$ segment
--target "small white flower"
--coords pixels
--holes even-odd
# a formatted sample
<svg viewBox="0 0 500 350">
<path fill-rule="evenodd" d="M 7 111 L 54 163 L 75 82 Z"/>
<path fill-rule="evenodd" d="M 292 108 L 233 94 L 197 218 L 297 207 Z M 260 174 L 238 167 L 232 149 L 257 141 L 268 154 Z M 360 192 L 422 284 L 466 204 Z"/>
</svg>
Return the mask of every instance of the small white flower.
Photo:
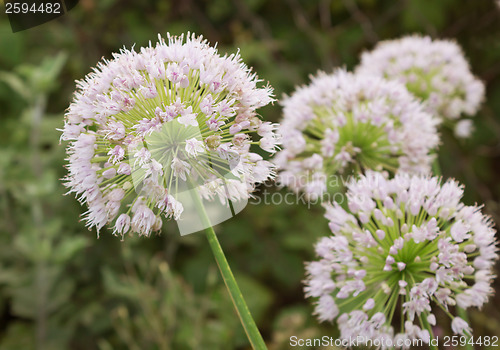
<svg viewBox="0 0 500 350">
<path fill-rule="evenodd" d="M 181 114 L 177 119 L 178 122 L 183 125 L 187 127 L 188 126 L 198 126 L 197 115 L 193 113 L 191 113 L 191 110 L 189 110 Z M 192 106 L 188 107 L 191 108 L 191 107 Z"/>
<path fill-rule="evenodd" d="M 275 153 L 280 142 L 279 138 L 274 135 L 273 136 L 269 136 L 263 137 L 260 141 L 260 147 L 265 151 L 271 153 Z"/>
<path fill-rule="evenodd" d="M 117 145 L 111 150 L 106 154 L 111 156 L 110 157 L 108 161 L 114 164 L 120 161 L 124 158 L 125 154 L 125 152 L 123 148 L 121 146 Z"/>
<path fill-rule="evenodd" d="M 219 130 L 221 126 L 222 126 L 226 123 L 222 121 L 215 118 L 216 117 L 211 117 L 210 119 L 206 121 L 207 126 L 208 126 L 211 131 L 215 131 Z"/>
<path fill-rule="evenodd" d="M 187 140 L 186 139 L 186 144 L 185 149 L 188 154 L 194 157 L 196 157 L 199 153 L 203 153 L 205 150 L 205 146 L 203 142 L 204 141 L 197 140 L 196 138 L 192 138 Z"/>
<path fill-rule="evenodd" d="M 371 298 L 367 300 L 363 307 L 363 310 L 369 310 L 373 309 L 374 305 L 375 307 L 375 302 L 373 298 Z"/>
<path fill-rule="evenodd" d="M 452 331 L 456 334 L 463 335 L 471 335 L 472 331 L 467 322 L 463 320 L 463 319 L 459 317 L 455 317 L 452 322 L 451 327 L 452 327 Z"/>
<path fill-rule="evenodd" d="M 472 120 L 468 119 L 463 119 L 459 121 L 456 123 L 454 131 L 456 137 L 464 139 L 469 138 L 472 134 L 474 130 L 474 126 Z"/>
<path fill-rule="evenodd" d="M 130 216 L 124 213 L 118 217 L 118 218 L 115 223 L 115 228 L 114 233 L 122 235 L 128 232 L 130 228 L 130 225 L 131 221 Z"/>
<path fill-rule="evenodd" d="M 117 172 L 118 171 L 114 168 L 108 168 L 108 169 L 102 172 L 102 177 L 107 178 L 105 179 L 110 179 L 116 176 Z"/>
<path fill-rule="evenodd" d="M 152 229 L 156 222 L 156 216 L 152 210 L 148 206 L 141 204 L 131 210 L 135 213 L 134 214 L 131 221 L 131 225 L 132 229 L 140 235 L 144 235 L 148 236 L 151 233 Z"/>
<path fill-rule="evenodd" d="M 174 176 L 178 177 L 184 181 L 188 180 L 187 179 L 187 175 L 188 175 L 191 168 L 191 165 L 187 162 L 180 159 L 176 157 L 174 157 L 173 161 L 172 159 L 171 167 L 174 173 Z"/>
<path fill-rule="evenodd" d="M 122 188 L 116 188 L 111 191 L 111 192 L 107 194 L 107 198 L 111 201 L 116 202 L 120 202 L 124 197 L 126 193 L 125 192 Z"/>
<path fill-rule="evenodd" d="M 139 167 L 141 167 L 147 164 L 148 164 L 151 159 L 151 154 L 147 148 L 144 147 L 134 154 L 135 161 L 134 164 L 135 167 L 138 164 Z"/>
<path fill-rule="evenodd" d="M 124 126 L 122 123 L 114 121 L 110 121 L 108 125 L 106 137 L 112 140 L 119 140 L 124 138 L 125 137 L 125 133 L 126 131 Z"/>
<path fill-rule="evenodd" d="M 131 173 L 131 168 L 129 164 L 127 163 L 121 163 L 118 168 L 117 173 L 121 175 L 130 175 Z"/>
<path fill-rule="evenodd" d="M 430 314 L 427 316 L 427 320 L 431 326 L 435 326 L 436 324 L 436 318 L 434 314 Z"/>
</svg>

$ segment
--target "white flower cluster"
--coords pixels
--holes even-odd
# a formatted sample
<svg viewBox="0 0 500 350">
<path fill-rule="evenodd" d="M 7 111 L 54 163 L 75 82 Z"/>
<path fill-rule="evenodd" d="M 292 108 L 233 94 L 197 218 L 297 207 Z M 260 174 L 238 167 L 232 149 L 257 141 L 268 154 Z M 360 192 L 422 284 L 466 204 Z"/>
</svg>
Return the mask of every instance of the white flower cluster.
<svg viewBox="0 0 500 350">
<path fill-rule="evenodd" d="M 438 116 L 444 123 L 455 127 L 455 134 L 459 137 L 468 137 L 472 130 L 472 122 L 468 122 L 457 124 L 452 123 L 464 115 L 474 115 L 478 110 L 484 98 L 485 89 L 483 83 L 473 75 L 461 49 L 455 42 L 446 40 L 433 40 L 429 37 L 411 36 L 395 40 L 383 41 L 377 44 L 373 51 L 362 53 L 361 62 L 356 71 L 360 74 L 370 74 L 388 79 L 395 80 L 405 84 L 408 90 L 424 102 L 429 112 Z"/>
<path fill-rule="evenodd" d="M 378 173 L 369 171 L 366 175 L 348 185 L 348 211 L 336 203 L 326 205 L 326 214 L 333 236 L 321 238 L 315 248 L 319 260 L 307 264 L 306 296 L 317 299 L 315 313 L 320 321 L 332 321 L 337 319 L 342 338 L 361 336 L 367 339 L 390 339 L 395 343 L 403 344 L 405 339 L 421 339 L 428 344 L 431 335 L 429 325 L 436 325 L 435 308 L 443 309 L 452 319 L 451 326 L 453 332 L 461 335 L 472 333 L 469 325 L 462 318 L 452 316 L 450 307 L 482 307 L 492 292 L 492 268 L 497 257 L 495 232 L 488 217 L 484 216 L 476 206 L 466 206 L 460 202 L 463 192 L 463 188 L 451 179 L 441 185 L 439 178 L 398 174 L 391 180 Z M 396 311 L 399 315 L 394 323 Z"/>
<path fill-rule="evenodd" d="M 89 208 L 86 215 L 87 226 L 100 229 L 106 224 L 114 221 L 114 233 L 122 235 L 130 231 L 145 235 L 159 230 L 162 224 L 161 217 L 179 219 L 184 207 L 174 196 L 178 183 L 192 180 L 199 185 L 199 191 L 204 198 L 218 197 L 222 202 L 247 198 L 256 184 L 274 176 L 274 166 L 250 149 L 252 145 L 259 145 L 263 150 L 273 153 L 278 142 L 274 124 L 262 122 L 256 114 L 256 109 L 271 102 L 271 87 L 257 88 L 257 76 L 242 63 L 239 54 L 221 57 L 202 37 L 188 36 L 169 37 L 166 43 L 160 36 L 157 45 L 141 48 L 139 52 L 123 50 L 111 60 L 100 63 L 93 73 L 77 83 L 78 89 L 67 113 L 62 139 L 70 141 L 67 151 L 69 155 L 67 185 Z"/>
<path fill-rule="evenodd" d="M 433 157 L 430 152 L 437 147 L 439 140 L 436 129 L 437 120 L 423 110 L 420 103 L 399 83 L 387 81 L 377 77 L 350 74 L 340 69 L 332 74 L 319 73 L 309 85 L 298 88 L 290 97 L 283 99 L 284 115 L 278 131 L 283 136 L 283 150 L 277 153 L 275 161 L 281 171 L 278 179 L 280 183 L 297 192 L 302 191 L 312 198 L 318 197 L 327 190 L 326 176 L 342 173 L 361 172 L 368 169 L 379 170 L 388 170 L 392 172 L 428 173 Z"/>
</svg>

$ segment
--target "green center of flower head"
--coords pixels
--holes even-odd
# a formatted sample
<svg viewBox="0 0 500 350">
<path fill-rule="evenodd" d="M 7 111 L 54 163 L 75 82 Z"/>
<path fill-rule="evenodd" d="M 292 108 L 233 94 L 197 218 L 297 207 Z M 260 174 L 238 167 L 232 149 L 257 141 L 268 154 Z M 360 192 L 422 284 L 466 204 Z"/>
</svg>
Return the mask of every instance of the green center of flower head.
<svg viewBox="0 0 500 350">
<path fill-rule="evenodd" d="M 441 64 L 431 67 L 424 68 L 412 67 L 401 73 L 400 78 L 405 81 L 405 85 L 409 92 L 410 92 L 424 102 L 428 101 L 431 97 L 435 98 L 437 94 L 439 94 L 441 90 L 446 90 L 450 100 L 465 100 L 467 96 L 466 95 L 465 87 L 448 81 L 448 77 L 441 75 L 441 71 L 446 68 L 446 64 L 442 63 Z M 446 105 L 442 105 L 437 107 L 440 115 L 445 115 L 446 111 Z M 392 77 L 387 74 L 383 74 L 386 79 L 392 79 Z M 447 84 L 446 88 L 442 89 L 442 84 Z"/>
<path fill-rule="evenodd" d="M 169 189 L 174 197 L 180 181 L 182 187 L 194 181 L 199 184 L 210 179 L 221 178 L 232 170 L 229 166 L 227 159 L 222 159 L 218 147 L 224 142 L 236 140 L 231 128 L 236 122 L 230 119 L 237 101 L 228 99 L 228 91 L 215 81 L 211 85 L 200 82 L 200 71 L 179 69 L 171 73 L 171 79 L 153 79 L 145 70 L 140 72 L 146 88 L 133 89 L 120 97 L 124 106 L 120 112 L 114 115 L 110 130 L 98 138 L 99 142 L 93 162 L 101 162 L 102 168 L 97 172 L 106 174 L 118 168 L 123 164 L 130 164 L 130 174 L 126 173 L 113 177 L 116 185 L 125 184 L 126 192 L 125 197 L 132 195 L 146 185 L 150 186 L 152 182 L 143 182 L 149 178 L 157 185 Z M 240 144 L 250 142 L 246 134 L 253 132 L 249 130 L 239 130 L 238 136 Z M 109 163 L 109 155 L 114 156 L 110 150 L 117 146 L 124 148 L 124 154 L 117 156 Z M 213 105 L 219 105 L 219 110 L 212 112 L 210 120 L 202 110 L 213 109 Z M 231 154 L 233 165 L 237 163 L 238 155 L 227 148 L 226 152 Z M 126 135 L 124 143 L 117 141 L 122 135 Z M 169 70 L 169 65 L 164 63 L 165 70 Z M 124 131 L 118 130 L 123 125 Z"/>
<path fill-rule="evenodd" d="M 421 68 L 412 67 L 401 74 L 405 78 L 406 84 L 405 84 L 408 90 L 409 91 L 420 99 L 424 101 L 428 100 L 433 90 L 432 84 L 432 80 L 434 76 L 436 76 L 440 69 L 431 69 L 427 71 Z M 387 80 L 391 78 L 385 73 L 384 75 Z"/>
<path fill-rule="evenodd" d="M 336 114 L 335 108 L 327 108 L 323 106 L 318 106 L 313 109 L 318 118 L 311 120 L 304 130 L 304 136 L 308 145 L 307 149 L 310 154 L 321 153 L 325 156 L 325 173 L 361 173 L 367 169 L 371 169 L 379 171 L 386 170 L 396 173 L 399 163 L 398 158 L 403 154 L 400 141 L 391 143 L 388 138 L 388 129 L 401 127 L 401 123 L 393 116 L 389 115 L 388 118 L 396 120 L 387 126 L 387 119 L 383 123 L 375 124 L 370 120 L 363 121 L 353 116 L 352 111 L 344 111 L 342 121 L 331 117 Z"/>
<path fill-rule="evenodd" d="M 162 124 L 160 129 L 145 136 L 144 142 L 137 145 L 132 144 L 129 148 L 129 154 L 133 154 L 133 164 L 131 174 L 136 190 L 140 192 L 145 180 L 149 178 L 158 184 L 162 184 L 169 189 L 169 193 L 176 199 L 179 193 L 200 186 L 206 185 L 208 180 L 228 179 L 239 180 L 231 171 L 236 168 L 240 160 L 238 153 L 234 151 L 217 152 L 217 148 L 220 146 L 222 137 L 220 133 L 203 138 L 198 126 L 180 124 L 175 120 Z M 145 157 L 141 152 L 150 152 L 145 158 L 146 163 L 140 160 Z"/>
<path fill-rule="evenodd" d="M 379 209 L 375 209 L 375 214 L 368 222 L 360 224 L 361 230 L 367 233 L 374 239 L 372 244 L 351 249 L 353 253 L 360 256 L 359 265 L 373 279 L 365 281 L 366 290 L 354 299 L 362 306 L 369 298 L 373 298 L 376 305 L 382 306 L 367 312 L 372 315 L 379 311 L 390 311 L 391 316 L 394 313 L 398 299 L 398 294 L 404 293 L 408 301 L 410 286 L 421 282 L 429 276 L 431 264 L 437 260 L 434 256 L 438 251 L 438 236 L 445 237 L 450 230 L 442 219 L 438 223 L 434 220 L 423 210 L 415 215 L 405 211 L 403 207 L 397 210 L 384 210 L 384 215 Z M 406 236 L 410 228 L 414 226 L 414 231 L 432 229 L 436 239 L 432 240 L 423 239 L 423 241 L 409 239 L 412 235 Z M 383 208 L 382 204 L 378 203 L 377 208 Z"/>
</svg>

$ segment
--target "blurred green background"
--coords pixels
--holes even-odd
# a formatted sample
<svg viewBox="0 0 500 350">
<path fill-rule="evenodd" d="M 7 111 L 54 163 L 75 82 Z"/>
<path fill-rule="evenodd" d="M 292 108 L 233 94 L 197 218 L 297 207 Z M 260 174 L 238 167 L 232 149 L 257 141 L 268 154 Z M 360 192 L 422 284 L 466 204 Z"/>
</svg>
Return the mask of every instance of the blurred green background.
<svg viewBox="0 0 500 350">
<path fill-rule="evenodd" d="M 78 6 L 65 16 L 35 28 L 13 34 L 5 13 L 0 16 L 0 350 L 59 349 L 91 350 L 134 349 L 247 349 L 248 343 L 230 302 L 205 238 L 199 233 L 180 238 L 175 223 L 166 224 L 161 235 L 148 238 L 126 238 L 124 242 L 104 231 L 99 239 L 79 221 L 79 215 L 85 211 L 73 197 L 64 195 L 65 190 L 59 180 L 64 174 L 64 145 L 60 145 L 58 128 L 62 127 L 64 110 L 69 105 L 76 80 L 83 78 L 98 61 L 123 47 L 144 46 L 156 41 L 158 33 L 180 34 L 189 31 L 202 34 L 222 52 L 234 52 L 239 48 L 246 63 L 253 67 L 262 79 L 271 83 L 278 98 L 292 91 L 297 84 L 308 83 L 308 74 L 343 66 L 351 70 L 357 63 L 360 51 L 372 48 L 377 41 L 414 33 L 428 34 L 436 38 L 455 38 L 463 48 L 474 71 L 487 84 L 487 101 L 475 119 L 476 131 L 470 141 L 458 142 L 448 133 L 443 134 L 439 157 L 444 176 L 457 178 L 466 185 L 465 203 L 484 203 L 484 210 L 499 223 L 500 176 L 500 9 L 493 0 L 275 0 L 153 1 L 81 0 Z M 216 227 L 220 240 L 237 279 L 270 349 L 290 349 L 289 337 L 309 338 L 324 335 L 337 336 L 333 325 L 318 325 L 311 315 L 312 307 L 303 297 L 301 281 L 304 277 L 303 262 L 313 259 L 313 242 L 329 232 L 320 207 L 281 204 L 273 205 L 250 205 L 237 217 Z M 483 310 L 470 313 L 476 335 L 500 335 L 500 298 L 497 294 Z M 279 103 L 259 111 L 265 119 L 279 121 L 281 111 Z"/>
</svg>

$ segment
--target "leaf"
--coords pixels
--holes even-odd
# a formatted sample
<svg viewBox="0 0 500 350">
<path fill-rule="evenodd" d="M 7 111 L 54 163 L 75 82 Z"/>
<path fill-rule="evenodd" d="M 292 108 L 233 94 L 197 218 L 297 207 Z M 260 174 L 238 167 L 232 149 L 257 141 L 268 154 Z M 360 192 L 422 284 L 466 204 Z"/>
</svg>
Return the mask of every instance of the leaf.
<svg viewBox="0 0 500 350">
<path fill-rule="evenodd" d="M 104 282 L 104 285 L 106 289 L 108 294 L 117 297 L 121 297 L 133 300 L 137 298 L 139 294 L 137 288 L 120 280 L 117 274 L 107 267 L 102 268 L 102 274 Z"/>
<path fill-rule="evenodd" d="M 0 81 L 2 81 L 10 87 L 14 91 L 22 97 L 27 101 L 30 101 L 32 96 L 31 92 L 28 87 L 18 75 L 12 73 L 6 72 L 0 72 Z"/>
<path fill-rule="evenodd" d="M 55 249 L 53 254 L 53 258 L 54 262 L 59 263 L 63 263 L 69 260 L 79 251 L 83 249 L 89 245 L 89 240 L 84 236 L 78 236 L 74 237 L 68 237 L 61 243 L 57 245 Z"/>
<path fill-rule="evenodd" d="M 67 53 L 61 52 L 54 57 L 48 57 L 43 60 L 41 66 L 25 65 L 21 65 L 16 68 L 17 72 L 29 82 L 29 85 L 34 93 L 42 93 L 46 94 L 53 90 L 57 85 L 57 81 L 56 79 L 63 67 L 67 59 Z"/>
</svg>

